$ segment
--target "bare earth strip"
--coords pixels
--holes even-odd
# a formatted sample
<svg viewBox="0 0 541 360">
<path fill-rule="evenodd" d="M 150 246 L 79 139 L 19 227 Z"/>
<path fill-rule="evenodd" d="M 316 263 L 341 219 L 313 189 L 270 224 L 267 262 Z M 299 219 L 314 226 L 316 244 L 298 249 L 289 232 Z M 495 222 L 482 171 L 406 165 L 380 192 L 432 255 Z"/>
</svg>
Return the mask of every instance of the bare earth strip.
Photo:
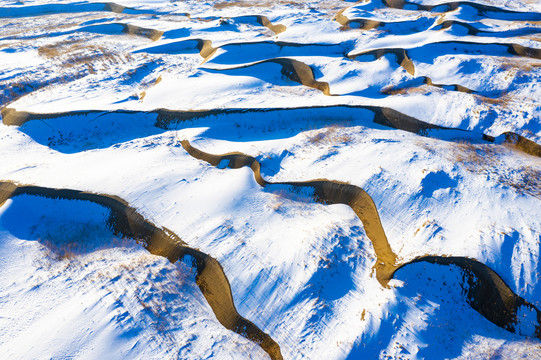
<svg viewBox="0 0 541 360">
<path fill-rule="evenodd" d="M 347 118 L 365 119 L 381 125 L 425 136 L 457 141 L 484 141 L 498 144 L 505 143 L 513 146 L 518 150 L 534 156 L 541 157 L 541 145 L 518 134 L 511 132 L 504 133 L 497 137 L 463 130 L 443 127 L 435 125 L 422 121 L 389 108 L 372 106 L 355 106 L 340 105 L 334 106 L 263 109 L 224 109 L 193 111 L 178 111 L 162 109 L 146 112 L 156 114 L 155 126 L 164 129 L 170 129 L 183 122 L 217 116 L 245 114 L 267 114 L 278 118 L 291 111 L 298 111 L 309 110 L 314 113 L 337 110 L 351 112 L 351 114 L 343 115 Z M 4 108 L 1 112 L 3 124 L 13 126 L 21 126 L 29 121 L 50 119 L 75 116 L 85 116 L 93 114 L 100 115 L 111 113 L 97 110 L 42 114 L 16 110 L 12 108 Z M 117 113 L 125 116 L 142 114 L 144 112 L 120 110 L 112 113 Z M 372 115 L 367 117 L 366 111 Z"/>
<path fill-rule="evenodd" d="M 146 249 L 152 254 L 165 257 L 173 263 L 188 255 L 194 258 L 197 272 L 196 282 L 220 323 L 225 327 L 259 344 L 270 356 L 274 360 L 281 360 L 282 356 L 279 345 L 267 334 L 262 331 L 254 324 L 240 315 L 237 311 L 232 296 L 230 284 L 221 265 L 212 257 L 195 249 L 190 248 L 177 235 L 165 228 L 160 228 L 148 221 L 125 201 L 115 196 L 92 193 L 68 189 L 57 189 L 35 186 L 26 186 L 4 181 L 0 183 L 0 206 L 8 199 L 21 195 L 31 195 L 55 199 L 80 200 L 88 201 L 107 207 L 111 212 L 108 224 L 116 235 L 135 239 L 143 243 Z"/>
<path fill-rule="evenodd" d="M 258 184 L 272 191 L 275 186 L 286 185 L 292 193 L 308 193 L 315 201 L 325 204 L 345 204 L 351 207 L 362 222 L 368 237 L 372 242 L 377 259 L 374 268 L 377 279 L 384 288 L 392 278 L 397 270 L 413 263 L 422 262 L 427 262 L 445 265 L 455 265 L 462 269 L 467 279 L 467 285 L 463 283 L 464 291 L 467 295 L 466 299 L 472 307 L 486 318 L 498 326 L 514 333 L 541 338 L 541 312 L 532 304 L 514 293 L 498 274 L 487 266 L 473 259 L 464 257 L 422 256 L 402 264 L 397 264 L 397 257 L 388 243 L 377 209 L 372 199 L 363 189 L 350 184 L 324 179 L 313 180 L 304 182 L 268 182 L 261 175 L 259 162 L 253 157 L 240 153 L 232 153 L 217 155 L 206 153 L 192 146 L 187 140 L 182 140 L 182 146 L 193 157 L 207 162 L 211 165 L 235 169 L 247 166 L 251 168 Z M 532 321 L 521 319 L 518 314 L 528 310 L 533 313 L 536 319 L 533 325 L 535 329 L 533 333 L 525 333 L 520 329 L 528 328 L 531 323 L 522 328 L 521 322 Z M 279 186 L 274 191 L 283 191 L 284 187 Z"/>
</svg>

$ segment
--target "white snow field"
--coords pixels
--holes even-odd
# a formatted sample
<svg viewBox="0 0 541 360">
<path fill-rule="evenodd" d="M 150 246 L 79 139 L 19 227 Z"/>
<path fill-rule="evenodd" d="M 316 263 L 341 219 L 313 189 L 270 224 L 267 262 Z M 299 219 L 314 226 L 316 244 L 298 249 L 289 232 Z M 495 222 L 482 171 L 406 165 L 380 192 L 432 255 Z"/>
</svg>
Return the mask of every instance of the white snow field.
<svg viewBox="0 0 541 360">
<path fill-rule="evenodd" d="M 201 1 L 197 0 L 31 1 L 0 1 L 0 359 L 541 359 L 541 2 L 537 0 L 474 0 L 449 2 L 433 0 L 305 0 Z"/>
</svg>

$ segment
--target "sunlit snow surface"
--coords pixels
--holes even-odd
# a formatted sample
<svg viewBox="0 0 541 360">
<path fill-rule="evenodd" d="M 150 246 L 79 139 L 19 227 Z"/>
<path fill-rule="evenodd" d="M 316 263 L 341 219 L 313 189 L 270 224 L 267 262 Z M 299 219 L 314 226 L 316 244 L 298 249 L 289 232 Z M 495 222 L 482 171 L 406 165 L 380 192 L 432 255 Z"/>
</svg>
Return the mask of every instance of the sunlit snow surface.
<svg viewBox="0 0 541 360">
<path fill-rule="evenodd" d="M 399 270 L 387 289 L 372 274 L 376 256 L 360 220 L 348 206 L 315 203 L 308 194 L 279 194 L 258 186 L 250 169 L 215 168 L 188 155 L 179 142 L 185 138 L 204 151 L 215 154 L 239 151 L 256 157 L 268 181 L 304 181 L 323 178 L 347 182 L 365 189 L 375 202 L 392 249 L 403 262 L 424 255 L 462 256 L 476 259 L 496 271 L 515 293 L 541 309 L 540 255 L 541 227 L 541 160 L 509 146 L 481 141 L 479 134 L 497 136 L 509 130 L 541 144 L 541 4 L 536 1 L 473 1 L 491 7 L 484 13 L 470 3 L 454 9 L 429 9 L 410 4 L 399 10 L 379 0 L 356 3 L 345 1 L 133 1 L 117 1 L 118 7 L 90 1 L 0 1 L 0 107 L 41 114 L 80 111 L 77 115 L 32 120 L 20 126 L 0 125 L 0 181 L 73 189 L 119 196 L 157 225 L 170 229 L 189 245 L 218 259 L 228 277 L 238 311 L 278 342 L 285 359 L 442 359 L 541 358 L 541 341 L 504 331 L 471 308 L 464 297 L 462 273 L 458 267 L 416 263 Z M 118 239 L 107 226 L 108 210 L 92 203 L 21 195 L 4 202 L 0 213 L 0 358 L 259 359 L 268 356 L 258 345 L 220 325 L 195 282 L 195 272 L 188 258 L 175 264 L 147 252 L 135 239 Z M 307 109 L 325 105 L 366 105 L 390 108 L 429 123 L 469 131 L 457 140 L 456 133 L 434 132 L 428 137 L 375 124 L 369 112 L 347 108 Z M 155 109 L 185 110 L 301 108 L 277 113 L 237 112 L 158 126 Z M 330 96 L 291 77 L 282 59 L 298 61 L 312 69 L 314 81 L 328 84 Z M 441 2 L 425 0 L 416 4 L 435 5 Z M 400 60 L 404 50 L 410 62 Z"/>
</svg>

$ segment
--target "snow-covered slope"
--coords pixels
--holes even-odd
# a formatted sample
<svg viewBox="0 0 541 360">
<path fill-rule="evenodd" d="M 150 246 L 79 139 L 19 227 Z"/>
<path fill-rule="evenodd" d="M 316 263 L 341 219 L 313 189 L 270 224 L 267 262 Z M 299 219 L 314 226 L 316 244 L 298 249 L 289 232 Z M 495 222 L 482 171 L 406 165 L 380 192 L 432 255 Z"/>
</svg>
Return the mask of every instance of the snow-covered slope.
<svg viewBox="0 0 541 360">
<path fill-rule="evenodd" d="M 0 185 L 0 353 L 12 358 L 122 358 L 239 359 L 243 358 L 336 359 L 541 358 L 541 264 L 541 105 L 541 4 L 536 1 L 408 2 L 392 0 L 346 1 L 177 1 L 125 0 L 114 4 L 89 1 L 0 1 L 0 105 L 2 109 Z M 119 233 L 111 222 L 111 210 L 94 195 L 58 196 L 73 193 L 71 189 L 116 199 L 140 219 L 172 237 L 168 240 L 216 260 L 227 283 L 238 313 L 256 326 L 258 333 L 229 323 L 210 294 L 223 293 L 209 284 L 195 252 L 172 258 L 133 226 Z M 272 352 L 272 341 L 281 351 Z"/>
</svg>

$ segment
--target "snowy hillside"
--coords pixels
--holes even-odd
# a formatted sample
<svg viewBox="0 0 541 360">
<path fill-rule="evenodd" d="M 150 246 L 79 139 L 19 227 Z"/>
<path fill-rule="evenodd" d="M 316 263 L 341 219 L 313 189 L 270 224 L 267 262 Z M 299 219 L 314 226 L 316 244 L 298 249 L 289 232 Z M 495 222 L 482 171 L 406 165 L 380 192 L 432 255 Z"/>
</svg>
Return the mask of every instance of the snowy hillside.
<svg viewBox="0 0 541 360">
<path fill-rule="evenodd" d="M 129 0 L 110 3 L 91 1 L 0 1 L 0 286 L 0 357 L 12 359 L 448 359 L 541 359 L 541 2 L 534 0 L 478 0 L 445 3 L 433 0 L 225 1 Z"/>
</svg>

